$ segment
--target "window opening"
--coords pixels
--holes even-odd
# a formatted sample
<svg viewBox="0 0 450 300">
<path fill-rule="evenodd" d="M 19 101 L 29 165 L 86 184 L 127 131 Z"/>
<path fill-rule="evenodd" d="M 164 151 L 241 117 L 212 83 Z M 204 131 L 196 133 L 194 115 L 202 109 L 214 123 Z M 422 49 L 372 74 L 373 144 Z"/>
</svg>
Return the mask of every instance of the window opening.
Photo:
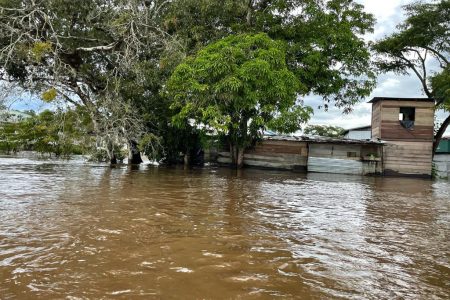
<svg viewBox="0 0 450 300">
<path fill-rule="evenodd" d="M 414 127 L 415 115 L 415 108 L 413 107 L 400 107 L 399 118 L 400 123 L 403 127 L 407 129 L 411 129 Z"/>
</svg>

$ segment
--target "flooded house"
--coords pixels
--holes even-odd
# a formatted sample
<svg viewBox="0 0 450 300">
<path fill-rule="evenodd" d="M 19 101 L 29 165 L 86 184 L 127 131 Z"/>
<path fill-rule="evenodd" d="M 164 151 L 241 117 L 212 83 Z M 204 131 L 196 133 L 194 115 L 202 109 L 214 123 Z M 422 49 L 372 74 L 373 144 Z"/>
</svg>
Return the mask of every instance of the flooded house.
<svg viewBox="0 0 450 300">
<path fill-rule="evenodd" d="M 334 138 L 302 136 L 301 137 L 281 136 L 269 136 L 252 148 L 247 150 L 244 155 L 244 165 L 252 167 L 291 170 L 291 171 L 332 173 L 362 175 L 377 174 L 382 174 L 382 148 L 384 144 L 379 141 L 342 139 Z M 230 164 L 231 160 L 229 152 L 219 152 L 218 162 L 222 164 Z"/>
<path fill-rule="evenodd" d="M 433 128 L 434 124 L 434 100 L 426 98 L 400 98 L 376 97 L 369 101 L 372 105 L 372 125 L 347 130 L 344 138 L 331 138 L 312 136 L 267 136 L 244 154 L 244 166 L 297 171 L 363 175 L 380 175 L 426 177 L 431 177 L 432 169 Z M 222 164 L 230 164 L 231 160 L 229 152 L 218 152 L 218 162 Z"/>
<path fill-rule="evenodd" d="M 383 175 L 393 175 L 430 177 L 432 173 L 432 165 L 434 129 L 434 100 L 427 98 L 401 98 L 375 97 L 368 103 L 372 103 L 372 139 L 376 139 L 384 141 L 386 145 L 383 150 Z"/>
</svg>

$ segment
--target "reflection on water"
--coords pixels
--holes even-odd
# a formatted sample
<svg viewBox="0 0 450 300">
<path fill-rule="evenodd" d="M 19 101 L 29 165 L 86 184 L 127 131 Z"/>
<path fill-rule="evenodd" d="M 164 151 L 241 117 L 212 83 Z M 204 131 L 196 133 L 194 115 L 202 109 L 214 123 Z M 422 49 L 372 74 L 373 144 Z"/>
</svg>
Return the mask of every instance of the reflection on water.
<svg viewBox="0 0 450 300">
<path fill-rule="evenodd" d="M 450 186 L 448 182 L 393 178 L 377 178 L 247 170 L 239 172 L 225 169 L 179 170 L 143 166 L 137 169 L 124 167 L 114 168 L 85 164 L 81 161 L 61 162 L 40 161 L 22 158 L 0 158 L 0 299 L 43 299 L 175 298 L 192 299 L 233 298 L 257 299 L 278 297 L 282 298 L 425 299 L 450 298 Z"/>
</svg>

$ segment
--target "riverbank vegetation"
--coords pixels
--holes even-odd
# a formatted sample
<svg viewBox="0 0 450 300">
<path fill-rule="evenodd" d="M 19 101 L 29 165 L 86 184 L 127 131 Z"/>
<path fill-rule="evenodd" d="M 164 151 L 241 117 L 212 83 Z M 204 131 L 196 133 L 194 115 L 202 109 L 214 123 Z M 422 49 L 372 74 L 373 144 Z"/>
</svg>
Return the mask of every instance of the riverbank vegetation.
<svg viewBox="0 0 450 300">
<path fill-rule="evenodd" d="M 353 106 L 370 94 L 375 86 L 375 67 L 372 63 L 370 49 L 363 36 L 373 31 L 374 19 L 360 4 L 347 0 L 312 1 L 300 0 L 227 0 L 219 2 L 207 0 L 91 1 L 46 0 L 42 1 L 0 0 L 0 79 L 3 85 L 21 89 L 52 104 L 56 115 L 83 110 L 82 124 L 85 117 L 89 122 L 81 132 L 83 138 L 95 140 L 96 145 L 103 145 L 110 162 L 117 163 L 120 145 L 128 144 L 130 163 L 141 163 L 140 151 L 152 158 L 169 163 L 177 163 L 180 157 L 192 157 L 205 141 L 218 140 L 226 141 L 235 155 L 236 166 L 243 150 L 259 138 L 266 128 L 288 133 L 297 131 L 314 111 L 302 104 L 302 97 L 309 94 L 321 95 L 324 109 L 333 104 L 345 112 L 350 112 Z M 52 126 L 46 126 L 50 145 L 54 144 Z M 65 145 L 52 151 L 64 153 Z"/>
<path fill-rule="evenodd" d="M 29 117 L 19 122 L 7 122 L 0 125 L 0 151 L 6 153 L 12 153 L 20 151 L 35 151 L 40 154 L 53 155 L 57 157 L 68 157 L 73 154 L 85 154 L 89 153 L 94 149 L 95 141 L 92 135 L 92 124 L 87 114 L 79 109 L 66 111 L 58 110 L 54 111 L 46 110 L 38 114 L 31 112 Z"/>
</svg>

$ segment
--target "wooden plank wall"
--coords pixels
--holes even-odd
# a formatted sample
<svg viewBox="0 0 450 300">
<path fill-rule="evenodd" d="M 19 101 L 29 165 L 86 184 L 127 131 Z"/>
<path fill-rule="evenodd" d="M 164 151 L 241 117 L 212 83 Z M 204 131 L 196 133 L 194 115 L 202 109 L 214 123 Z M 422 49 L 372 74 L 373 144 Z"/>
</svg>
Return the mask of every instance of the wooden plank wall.
<svg viewBox="0 0 450 300">
<path fill-rule="evenodd" d="M 307 142 L 272 140 L 266 140 L 260 143 L 259 143 L 252 149 L 247 150 L 244 156 L 244 164 L 251 166 L 264 167 L 270 167 L 282 169 L 299 170 L 306 170 L 308 151 Z"/>
<path fill-rule="evenodd" d="M 252 149 L 245 150 L 244 159 L 244 165 L 265 168 L 293 170 L 306 171 L 308 152 L 307 142 L 274 140 L 266 140 L 260 143 L 259 143 Z M 219 163 L 231 163 L 229 152 L 220 152 L 218 160 Z"/>
<path fill-rule="evenodd" d="M 372 130 L 372 137 L 373 139 L 380 138 L 381 134 L 380 130 L 381 126 L 381 102 L 377 102 L 372 105 L 372 118 L 371 122 Z"/>
<path fill-rule="evenodd" d="M 387 175 L 405 175 L 422 176 L 427 177 L 431 176 L 432 158 L 432 143 L 427 141 L 418 141 L 414 142 L 408 141 L 390 141 L 384 148 L 383 158 L 384 160 L 384 173 Z"/>
<path fill-rule="evenodd" d="M 381 101 L 381 112 L 377 110 L 373 112 L 373 121 L 377 122 L 378 115 L 381 121 L 380 132 L 380 138 L 384 140 L 402 140 L 406 141 L 423 140 L 433 141 L 434 111 L 434 104 L 431 102 L 409 101 L 389 101 Z M 415 107 L 415 118 L 414 127 L 411 129 L 407 129 L 402 126 L 399 121 L 399 117 L 400 107 Z M 378 131 L 378 129 L 373 129 L 373 133 Z"/>
</svg>

